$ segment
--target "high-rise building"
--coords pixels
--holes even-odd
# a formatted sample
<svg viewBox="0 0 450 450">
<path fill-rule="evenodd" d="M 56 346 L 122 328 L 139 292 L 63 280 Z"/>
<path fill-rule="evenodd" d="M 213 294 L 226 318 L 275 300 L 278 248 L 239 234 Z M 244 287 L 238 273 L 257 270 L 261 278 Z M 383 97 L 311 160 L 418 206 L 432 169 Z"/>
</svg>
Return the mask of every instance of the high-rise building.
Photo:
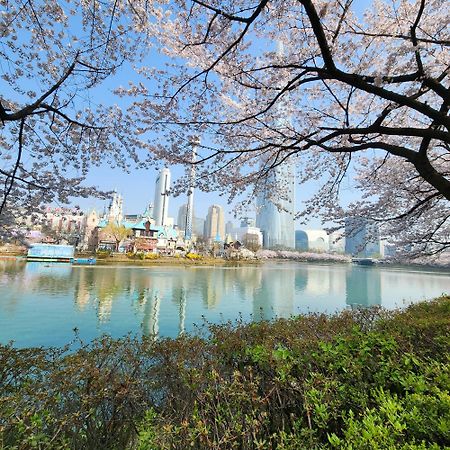
<svg viewBox="0 0 450 450">
<path fill-rule="evenodd" d="M 194 217 L 193 220 L 193 233 L 198 237 L 203 237 L 204 233 L 204 231 L 205 219 Z"/>
<path fill-rule="evenodd" d="M 187 219 L 186 214 L 188 208 L 187 204 L 184 204 L 179 207 L 177 219 L 177 223 L 178 229 L 185 231 L 186 229 L 186 223 Z M 192 223 L 192 232 L 195 236 L 199 237 L 203 236 L 205 220 L 194 216 L 193 214 Z"/>
<path fill-rule="evenodd" d="M 207 239 L 224 241 L 225 237 L 225 232 L 224 213 L 223 208 L 219 205 L 213 205 L 209 207 L 207 217 L 205 223 L 205 230 L 204 237 Z"/>
<path fill-rule="evenodd" d="M 345 252 L 354 256 L 365 257 L 380 256 L 380 238 L 378 224 L 370 221 L 368 219 L 360 217 L 352 217 L 345 220 Z"/>
<path fill-rule="evenodd" d="M 197 147 L 199 144 L 199 140 L 196 136 L 192 144 L 192 162 L 189 173 L 189 183 L 187 195 L 186 215 L 185 224 L 185 238 L 189 240 L 192 238 L 193 228 L 193 222 L 194 216 L 193 212 L 194 206 L 194 194 L 195 180 L 196 168 L 195 164 L 197 155 Z"/>
<path fill-rule="evenodd" d="M 257 210 L 256 227 L 260 228 L 263 235 L 263 248 L 284 248 L 295 249 L 295 168 L 292 158 L 288 158 L 271 169 L 257 198 Z M 281 103 L 278 104 L 278 118 L 275 125 L 281 131 L 291 129 L 291 119 L 285 110 Z M 261 161 L 263 166 L 269 166 L 285 156 L 277 151 L 275 159 Z M 277 54 L 281 56 L 284 54 L 283 42 L 277 41 Z M 284 100 L 289 103 L 289 97 L 285 96 Z"/>
<path fill-rule="evenodd" d="M 177 221 L 176 225 L 177 223 L 178 229 L 185 231 L 186 220 L 186 216 L 187 204 L 184 204 L 180 206 L 178 210 Z"/>
<path fill-rule="evenodd" d="M 156 180 L 155 192 L 154 211 L 153 209 L 154 214 L 155 222 L 157 226 L 163 226 L 168 225 L 168 209 L 169 205 L 170 185 L 170 170 L 167 168 L 163 168 L 160 172 Z"/>
<path fill-rule="evenodd" d="M 226 235 L 231 234 L 232 234 L 235 227 L 234 223 L 231 221 L 227 221 L 226 225 L 225 226 L 225 231 Z"/>
<path fill-rule="evenodd" d="M 294 226 L 295 208 L 295 176 L 293 163 L 288 160 L 281 165 L 275 167 L 269 175 L 262 190 L 258 196 L 257 201 L 258 206 L 256 224 L 263 234 L 263 244 L 264 248 L 295 248 L 295 230 Z"/>
</svg>

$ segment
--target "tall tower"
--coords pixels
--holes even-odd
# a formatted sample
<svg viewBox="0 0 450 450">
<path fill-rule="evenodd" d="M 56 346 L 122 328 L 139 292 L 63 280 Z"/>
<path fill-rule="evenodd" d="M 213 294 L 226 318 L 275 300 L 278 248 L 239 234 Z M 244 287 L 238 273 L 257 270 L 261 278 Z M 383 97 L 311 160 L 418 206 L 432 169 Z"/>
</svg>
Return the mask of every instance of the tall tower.
<svg viewBox="0 0 450 450">
<path fill-rule="evenodd" d="M 272 168 L 257 199 L 257 211 L 256 226 L 260 228 L 263 235 L 263 248 L 274 248 L 278 247 L 295 249 L 295 167 L 291 159 L 289 158 L 275 167 Z M 290 128 L 290 118 L 283 114 L 283 108 L 280 104 L 278 107 L 280 117 L 274 125 L 281 130 Z M 277 52 L 280 57 L 284 54 L 283 44 L 280 40 L 277 44 Z M 269 163 L 273 161 L 262 161 L 262 165 Z M 281 152 L 281 157 L 285 156 Z"/>
<path fill-rule="evenodd" d="M 187 204 L 186 211 L 185 235 L 185 239 L 189 240 L 192 238 L 193 220 L 193 204 L 194 196 L 195 178 L 195 174 L 196 170 L 195 165 L 197 153 L 197 147 L 199 143 L 199 138 L 195 137 L 192 143 L 192 156 L 190 172 L 189 177 L 189 183 Z"/>
<path fill-rule="evenodd" d="M 170 170 L 167 168 L 163 168 L 160 172 L 156 180 L 155 194 L 154 209 L 154 215 L 155 221 L 157 226 L 164 226 L 168 224 L 168 209 L 169 205 L 170 185 Z"/>
<path fill-rule="evenodd" d="M 179 207 L 178 211 L 177 220 L 177 225 L 180 230 L 184 230 L 185 228 L 186 220 L 186 216 L 187 204 L 183 204 Z"/>
<path fill-rule="evenodd" d="M 295 248 L 295 228 L 294 224 L 295 210 L 295 179 L 294 168 L 292 162 L 286 161 L 282 166 L 278 166 L 273 169 L 257 199 L 258 208 L 256 226 L 260 228 L 263 235 L 263 244 L 264 248 Z"/>
<path fill-rule="evenodd" d="M 205 238 L 213 240 L 225 240 L 225 232 L 224 213 L 223 208 L 219 205 L 213 205 L 209 207 L 207 216 L 205 224 Z"/>
</svg>

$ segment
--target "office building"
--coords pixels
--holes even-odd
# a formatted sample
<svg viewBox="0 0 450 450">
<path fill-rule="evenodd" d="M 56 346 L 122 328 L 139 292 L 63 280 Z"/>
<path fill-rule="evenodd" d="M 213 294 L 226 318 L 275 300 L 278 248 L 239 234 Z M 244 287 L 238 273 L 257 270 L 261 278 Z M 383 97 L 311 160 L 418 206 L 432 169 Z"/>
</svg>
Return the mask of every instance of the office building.
<svg viewBox="0 0 450 450">
<path fill-rule="evenodd" d="M 187 204 L 184 204 L 179 207 L 177 219 L 177 223 L 178 229 L 184 233 L 186 229 L 186 220 L 187 222 L 186 214 L 187 208 L 188 210 Z M 195 217 L 195 214 L 192 219 L 192 234 L 198 237 L 202 237 L 204 232 L 204 228 L 205 220 L 201 218 Z"/>
<path fill-rule="evenodd" d="M 168 226 L 168 210 L 169 206 L 170 184 L 170 170 L 167 168 L 163 168 L 160 172 L 156 180 L 155 194 L 154 209 L 153 211 L 155 220 L 157 226 Z"/>
<path fill-rule="evenodd" d="M 184 204 L 180 206 L 178 210 L 177 221 L 177 225 L 178 229 L 185 231 L 186 221 L 186 216 L 187 204 Z"/>
<path fill-rule="evenodd" d="M 380 256 L 380 238 L 378 224 L 361 217 L 352 217 L 345 220 L 345 252 L 354 256 L 363 257 L 375 257 Z"/>
<path fill-rule="evenodd" d="M 298 251 L 306 251 L 309 249 L 308 242 L 308 236 L 306 232 L 302 230 L 296 230 L 295 233 L 295 249 Z"/>
<path fill-rule="evenodd" d="M 225 235 L 232 234 L 235 227 L 233 222 L 228 220 L 225 226 Z"/>
<path fill-rule="evenodd" d="M 241 226 L 238 228 L 234 228 L 231 234 L 232 238 L 239 241 L 247 247 L 250 251 L 255 251 L 262 247 L 263 241 L 263 236 L 260 229 L 254 226 L 249 225 L 245 222 L 241 222 Z"/>
<path fill-rule="evenodd" d="M 203 237 L 204 232 L 205 220 L 205 219 L 194 217 L 193 220 L 193 234 L 198 237 Z"/>
<path fill-rule="evenodd" d="M 225 232 L 224 213 L 223 208 L 219 205 L 213 205 L 209 207 L 207 217 L 205 223 L 205 229 L 204 238 L 214 241 L 223 241 L 225 238 Z"/>
<path fill-rule="evenodd" d="M 256 225 L 261 231 L 263 235 L 263 244 L 264 248 L 287 248 L 291 249 L 295 248 L 295 231 L 294 227 L 295 207 L 295 177 L 293 164 L 288 160 L 284 164 L 274 168 L 268 177 L 262 190 L 258 196 L 257 201 L 258 209 L 257 214 Z"/>
<path fill-rule="evenodd" d="M 292 158 L 288 158 L 282 162 L 285 155 L 279 150 L 268 160 L 262 161 L 262 167 L 272 166 L 276 162 L 280 163 L 272 167 L 261 189 L 257 198 L 257 210 L 256 227 L 260 228 L 263 235 L 263 244 L 264 248 L 278 248 L 295 249 L 295 230 L 294 226 L 295 212 L 295 170 Z M 285 129 L 291 129 L 290 117 L 286 113 L 286 109 L 278 102 L 278 119 L 275 119 L 275 127 L 281 131 Z M 277 53 L 280 57 L 284 55 L 284 49 L 282 41 L 277 41 Z M 282 101 L 289 102 L 288 94 Z"/>
</svg>

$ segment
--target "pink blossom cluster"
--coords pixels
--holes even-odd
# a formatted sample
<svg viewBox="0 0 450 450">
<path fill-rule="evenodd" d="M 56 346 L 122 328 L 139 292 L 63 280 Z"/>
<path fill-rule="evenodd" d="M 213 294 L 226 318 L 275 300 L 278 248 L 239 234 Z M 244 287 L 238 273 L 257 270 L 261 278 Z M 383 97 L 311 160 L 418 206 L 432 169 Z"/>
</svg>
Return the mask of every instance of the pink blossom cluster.
<svg viewBox="0 0 450 450">
<path fill-rule="evenodd" d="M 323 253 L 305 252 L 301 252 L 282 250 L 278 251 L 270 250 L 261 250 L 257 252 L 257 257 L 262 260 L 271 259 L 283 259 L 299 261 L 326 261 L 339 262 L 346 263 L 351 261 L 351 257 L 347 255 L 337 254 Z"/>
</svg>

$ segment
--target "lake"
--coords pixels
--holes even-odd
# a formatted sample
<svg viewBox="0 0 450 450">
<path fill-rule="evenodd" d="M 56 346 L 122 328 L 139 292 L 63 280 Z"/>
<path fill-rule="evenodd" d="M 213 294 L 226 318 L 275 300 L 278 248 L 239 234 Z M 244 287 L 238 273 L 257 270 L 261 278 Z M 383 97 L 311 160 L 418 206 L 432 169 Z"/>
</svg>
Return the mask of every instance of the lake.
<svg viewBox="0 0 450 450">
<path fill-rule="evenodd" d="M 450 275 L 449 271 L 419 268 L 376 266 L 368 267 L 346 264 L 322 264 L 291 262 L 267 262 L 263 264 L 236 267 L 172 266 L 133 267 L 129 266 L 74 266 L 67 264 L 48 264 L 10 260 L 0 260 L 0 343 L 14 342 L 15 347 L 64 345 L 74 338 L 74 327 L 85 343 L 105 333 L 118 338 L 128 333 L 174 337 L 181 333 L 192 331 L 206 321 L 216 323 L 241 318 L 246 321 L 284 317 L 307 312 L 322 312 L 331 313 L 350 307 L 380 305 L 387 308 L 402 307 L 409 303 L 431 298 L 450 292 Z"/>
</svg>

